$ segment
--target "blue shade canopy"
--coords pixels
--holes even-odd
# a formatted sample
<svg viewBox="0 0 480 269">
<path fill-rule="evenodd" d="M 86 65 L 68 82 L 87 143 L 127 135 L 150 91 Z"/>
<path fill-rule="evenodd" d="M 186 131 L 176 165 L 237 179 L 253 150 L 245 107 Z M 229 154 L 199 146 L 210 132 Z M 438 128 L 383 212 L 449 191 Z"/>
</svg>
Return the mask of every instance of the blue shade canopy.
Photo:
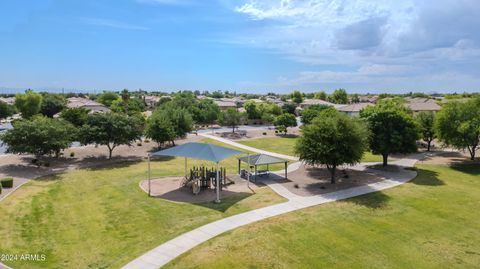
<svg viewBox="0 0 480 269">
<path fill-rule="evenodd" d="M 228 157 L 240 154 L 244 154 L 244 152 L 224 147 L 203 143 L 198 143 L 190 142 L 192 143 L 187 143 L 167 149 L 156 152 L 151 155 L 156 156 L 164 156 L 183 157 L 199 159 L 206 160 L 214 162 L 218 162 Z"/>
<path fill-rule="evenodd" d="M 268 164 L 285 163 L 289 161 L 272 156 L 264 154 L 255 154 L 257 155 L 244 156 L 237 159 L 241 160 L 243 162 L 248 163 L 251 165 L 264 165 Z"/>
</svg>

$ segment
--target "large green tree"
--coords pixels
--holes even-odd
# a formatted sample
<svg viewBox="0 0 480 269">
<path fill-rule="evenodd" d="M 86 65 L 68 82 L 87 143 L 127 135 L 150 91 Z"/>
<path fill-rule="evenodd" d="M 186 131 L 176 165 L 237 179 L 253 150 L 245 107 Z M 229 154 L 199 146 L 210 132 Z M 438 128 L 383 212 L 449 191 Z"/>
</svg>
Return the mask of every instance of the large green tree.
<svg viewBox="0 0 480 269">
<path fill-rule="evenodd" d="M 327 98 L 327 93 L 326 95 L 325 91 L 321 91 L 316 93 L 315 93 L 314 97 L 315 99 L 326 100 Z"/>
<path fill-rule="evenodd" d="M 303 96 L 301 92 L 299 91 L 294 91 L 291 95 L 292 101 L 298 105 L 299 104 L 303 102 Z"/>
<path fill-rule="evenodd" d="M 415 120 L 416 120 L 419 127 L 420 134 L 422 138 L 427 144 L 427 151 L 430 151 L 432 141 L 434 140 L 436 136 L 434 128 L 435 114 L 432 112 L 421 112 L 416 115 L 415 116 Z"/>
<path fill-rule="evenodd" d="M 158 143 L 159 146 L 163 145 L 166 142 L 170 142 L 174 143 L 176 136 L 175 130 L 169 114 L 163 110 L 157 110 L 152 115 L 147 121 L 145 132 L 145 137 L 149 138 Z"/>
<path fill-rule="evenodd" d="M 340 113 L 336 112 L 334 113 L 320 113 L 310 124 L 303 127 L 301 136 L 295 146 L 295 151 L 301 160 L 311 165 L 325 165 L 331 174 L 331 183 L 335 184 L 335 175 L 337 167 L 345 164 L 352 165 L 359 163 L 368 146 L 368 142 L 369 132 L 364 122 L 357 118 L 352 118 Z"/>
<path fill-rule="evenodd" d="M 137 117 L 127 115 L 118 113 L 96 113 L 88 116 L 86 124 L 81 127 L 79 136 L 81 144 L 94 144 L 107 146 L 109 153 L 109 158 L 111 158 L 113 150 L 120 145 L 129 145 L 136 140 L 140 139 L 143 131 L 143 126 L 141 120 Z"/>
<path fill-rule="evenodd" d="M 416 152 L 417 148 L 416 141 L 418 137 L 418 131 L 417 126 L 413 118 L 407 109 L 401 104 L 395 101 L 385 100 L 374 106 L 367 107 L 360 112 L 360 116 L 366 120 L 371 133 L 370 148 L 374 154 L 381 154 L 383 158 L 383 166 L 387 166 L 388 162 L 388 155 L 396 153 L 400 153 L 404 154 Z"/>
<path fill-rule="evenodd" d="M 40 113 L 41 113 L 46 116 L 51 118 L 56 114 L 60 112 L 64 109 L 66 105 L 66 101 L 64 97 L 62 96 L 63 95 L 46 93 L 43 97 L 40 109 Z"/>
<path fill-rule="evenodd" d="M 0 101 L 0 119 L 3 119 L 12 116 L 15 112 L 15 107 L 6 103 L 2 101 Z"/>
<path fill-rule="evenodd" d="M 334 109 L 329 106 L 325 105 L 314 105 L 304 109 L 301 114 L 301 120 L 302 124 L 307 125 L 305 124 L 310 124 L 316 116 L 317 117 L 323 110 L 328 109 Z"/>
<path fill-rule="evenodd" d="M 249 100 L 244 104 L 244 108 L 248 119 L 260 119 L 262 115 L 255 101 L 251 100 Z"/>
<path fill-rule="evenodd" d="M 76 108 L 70 108 L 63 111 L 62 112 L 60 116 L 65 120 L 69 122 L 75 126 L 75 127 L 79 127 L 83 126 L 86 122 L 88 117 L 89 112 L 90 111 L 82 107 L 78 107 Z"/>
<path fill-rule="evenodd" d="M 348 95 L 345 89 L 336 89 L 328 98 L 330 102 L 337 104 L 347 104 L 348 102 Z"/>
<path fill-rule="evenodd" d="M 15 153 L 25 153 L 32 154 L 36 156 L 49 155 L 53 155 L 58 156 L 61 150 L 69 147 L 73 140 L 76 132 L 74 126 L 64 120 L 54 119 L 38 115 L 29 119 L 18 120 L 13 122 L 13 128 L 7 131 L 1 136 L 1 140 L 8 146 L 8 152 Z"/>
<path fill-rule="evenodd" d="M 435 127 L 439 140 L 458 149 L 468 149 L 471 161 L 475 159 L 476 151 L 480 143 L 480 96 L 464 103 L 453 101 L 445 104 L 436 116 Z"/>
<path fill-rule="evenodd" d="M 22 116 L 22 117 L 27 119 L 39 113 L 40 111 L 42 100 L 42 95 L 31 90 L 27 90 L 24 94 L 18 94 L 16 95 L 15 104 L 16 108 L 21 112 Z"/>
<path fill-rule="evenodd" d="M 297 121 L 295 115 L 287 113 L 284 113 L 284 114 L 277 116 L 274 121 L 274 125 L 275 125 L 277 129 L 286 134 L 289 127 L 293 127 L 297 126 Z"/>
<path fill-rule="evenodd" d="M 242 120 L 242 116 L 240 112 L 236 109 L 234 108 L 230 108 L 221 113 L 219 121 L 222 126 L 228 126 L 232 128 L 232 132 L 234 133 L 237 126 L 241 124 Z"/>
<path fill-rule="evenodd" d="M 108 107 L 110 107 L 115 100 L 119 99 L 119 95 L 117 93 L 113 92 L 105 92 L 97 96 L 96 101 L 103 104 Z"/>
</svg>

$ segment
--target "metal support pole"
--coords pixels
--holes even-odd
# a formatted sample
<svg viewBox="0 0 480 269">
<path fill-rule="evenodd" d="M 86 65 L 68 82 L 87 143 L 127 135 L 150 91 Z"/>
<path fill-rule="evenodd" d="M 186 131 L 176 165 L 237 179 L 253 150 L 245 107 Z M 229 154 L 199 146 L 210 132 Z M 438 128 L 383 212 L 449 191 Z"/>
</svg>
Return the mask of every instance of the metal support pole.
<svg viewBox="0 0 480 269">
<path fill-rule="evenodd" d="M 150 154 L 148 154 L 148 196 L 151 197 L 151 179 L 150 164 Z"/>
<path fill-rule="evenodd" d="M 247 155 L 247 187 L 249 187 L 250 179 L 250 171 L 251 173 L 250 169 L 251 171 L 250 166 L 250 156 L 248 152 Z"/>
<path fill-rule="evenodd" d="M 185 177 L 188 178 L 187 171 L 187 157 L 185 157 L 185 169 L 184 167 L 185 173 Z"/>
<path fill-rule="evenodd" d="M 287 166 L 287 162 L 285 162 L 285 179 L 287 179 L 287 170 L 288 172 Z"/>
<path fill-rule="evenodd" d="M 220 199 L 220 189 L 219 174 L 219 170 L 218 172 L 219 166 L 218 168 L 219 164 L 217 161 L 216 166 L 216 198 L 215 203 L 219 203 L 221 202 Z"/>
</svg>

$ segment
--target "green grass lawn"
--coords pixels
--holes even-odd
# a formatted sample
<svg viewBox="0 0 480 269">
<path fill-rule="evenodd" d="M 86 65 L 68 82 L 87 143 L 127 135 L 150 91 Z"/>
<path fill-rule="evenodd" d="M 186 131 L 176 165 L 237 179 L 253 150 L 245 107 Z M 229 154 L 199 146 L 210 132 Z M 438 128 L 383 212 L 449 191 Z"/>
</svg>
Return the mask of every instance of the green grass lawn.
<svg viewBox="0 0 480 269">
<path fill-rule="evenodd" d="M 212 221 L 253 209 L 286 201 L 267 188 L 262 188 L 253 195 L 247 194 L 223 199 L 223 204 L 217 205 L 212 203 L 198 204 L 182 204 L 148 197 L 138 186 L 139 182 L 147 176 L 147 162 L 116 164 L 105 168 L 76 170 L 30 182 L 0 203 L 0 254 L 46 254 L 47 259 L 43 262 L 4 262 L 15 268 L 118 268 L 152 248 L 180 234 Z M 184 171 L 184 158 L 170 159 L 152 161 L 152 176 L 182 175 Z M 237 173 L 237 159 L 232 157 L 221 163 L 226 167 L 228 173 Z M 207 162 L 189 160 L 189 165 L 212 164 Z"/>
<path fill-rule="evenodd" d="M 238 141 L 238 143 L 257 148 L 286 155 L 295 156 L 294 150 L 294 146 L 298 138 L 296 137 L 271 137 L 267 138 L 261 138 L 249 140 Z M 382 155 L 375 155 L 370 152 L 366 152 L 362 158 L 362 162 L 382 162 Z"/>
<path fill-rule="evenodd" d="M 166 268 L 463 268 L 480 268 L 480 220 L 478 208 L 480 208 L 480 166 L 466 166 L 455 168 L 431 165 L 418 165 L 419 176 L 411 182 L 392 189 L 290 213 L 237 229 L 215 238 L 203 244 L 170 263 Z"/>
</svg>

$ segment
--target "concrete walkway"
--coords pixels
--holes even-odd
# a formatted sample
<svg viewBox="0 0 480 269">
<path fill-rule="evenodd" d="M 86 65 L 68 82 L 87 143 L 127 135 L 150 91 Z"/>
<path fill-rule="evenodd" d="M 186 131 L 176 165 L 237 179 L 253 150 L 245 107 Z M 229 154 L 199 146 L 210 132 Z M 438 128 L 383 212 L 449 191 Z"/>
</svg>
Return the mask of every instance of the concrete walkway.
<svg viewBox="0 0 480 269">
<path fill-rule="evenodd" d="M 191 231 L 183 234 L 167 242 L 144 254 L 123 267 L 126 269 L 142 269 L 159 268 L 198 245 L 210 239 L 227 231 L 261 220 L 305 208 L 361 195 L 379 191 L 397 186 L 409 181 L 415 177 L 417 173 L 415 171 L 404 169 L 409 167 L 413 167 L 417 161 L 423 158 L 425 154 L 416 154 L 392 163 L 404 168 L 397 172 L 375 171 L 388 179 L 380 182 L 324 194 L 307 197 L 293 196 L 286 195 L 290 198 L 288 202 L 262 208 L 243 213 L 216 221 L 205 225 Z M 281 192 L 286 191 L 278 189 Z"/>
<path fill-rule="evenodd" d="M 221 142 L 241 149 L 262 154 L 265 154 L 283 159 L 291 160 L 293 161 L 297 161 L 300 159 L 297 157 L 295 157 L 287 155 L 271 152 L 244 145 L 227 139 L 212 135 L 201 133 L 203 134 L 198 134 L 201 136 Z"/>
</svg>

